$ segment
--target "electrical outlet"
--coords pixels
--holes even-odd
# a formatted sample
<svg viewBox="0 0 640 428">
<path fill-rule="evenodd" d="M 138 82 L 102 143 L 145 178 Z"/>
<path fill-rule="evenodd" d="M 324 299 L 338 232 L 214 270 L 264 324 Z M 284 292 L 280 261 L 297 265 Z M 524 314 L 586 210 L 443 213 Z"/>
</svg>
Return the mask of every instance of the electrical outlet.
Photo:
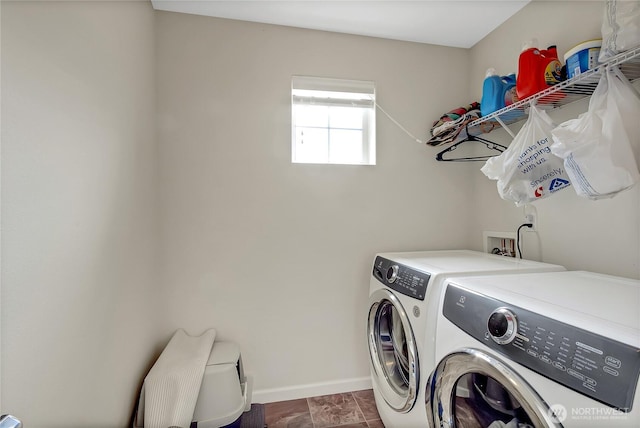
<svg viewBox="0 0 640 428">
<path fill-rule="evenodd" d="M 537 231 L 537 217 L 535 213 L 529 213 L 525 215 L 524 223 L 532 224 L 532 227 L 526 228 L 524 228 L 524 230 L 533 232 Z"/>
</svg>

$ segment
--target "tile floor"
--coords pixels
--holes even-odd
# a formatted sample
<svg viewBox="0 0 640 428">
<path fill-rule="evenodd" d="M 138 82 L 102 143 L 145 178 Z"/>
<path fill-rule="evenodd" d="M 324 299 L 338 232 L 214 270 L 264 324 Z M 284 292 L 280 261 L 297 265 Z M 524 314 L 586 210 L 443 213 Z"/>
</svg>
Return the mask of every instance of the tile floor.
<svg viewBox="0 0 640 428">
<path fill-rule="evenodd" d="M 265 404 L 265 421 L 268 428 L 327 428 L 331 427 L 350 428 L 384 428 L 377 410 L 372 389 L 360 391 L 285 401 Z"/>
</svg>

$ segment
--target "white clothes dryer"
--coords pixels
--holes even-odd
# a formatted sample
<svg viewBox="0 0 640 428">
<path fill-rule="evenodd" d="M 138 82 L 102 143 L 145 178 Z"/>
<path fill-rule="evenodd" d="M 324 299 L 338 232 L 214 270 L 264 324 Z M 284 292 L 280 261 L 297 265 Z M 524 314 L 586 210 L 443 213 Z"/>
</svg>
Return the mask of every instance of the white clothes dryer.
<svg viewBox="0 0 640 428">
<path fill-rule="evenodd" d="M 530 427 L 640 427 L 640 394 L 638 383 L 640 366 L 640 281 L 586 272 L 555 272 L 512 275 L 455 278 L 449 279 L 442 295 L 437 325 L 436 354 L 439 362 L 428 382 L 426 393 L 426 408 L 433 426 L 460 427 L 519 426 Z"/>
<path fill-rule="evenodd" d="M 465 250 L 449 250 L 405 253 L 381 253 L 376 256 L 370 283 L 370 300 L 367 329 L 373 390 L 377 407 L 383 422 L 387 427 L 419 427 L 427 424 L 427 415 L 424 405 L 426 380 L 435 366 L 435 339 L 437 315 L 440 295 L 445 279 L 453 275 L 472 275 L 544 271 L 563 271 L 563 266 L 542 263 Z"/>
</svg>

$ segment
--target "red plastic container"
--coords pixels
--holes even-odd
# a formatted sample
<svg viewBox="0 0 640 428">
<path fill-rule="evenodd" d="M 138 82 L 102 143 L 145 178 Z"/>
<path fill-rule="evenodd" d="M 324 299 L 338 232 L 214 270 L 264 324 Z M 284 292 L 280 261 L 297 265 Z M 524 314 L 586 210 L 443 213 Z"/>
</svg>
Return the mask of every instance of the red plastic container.
<svg viewBox="0 0 640 428">
<path fill-rule="evenodd" d="M 551 46 L 546 50 L 540 50 L 534 47 L 525 48 L 520 55 L 516 83 L 516 88 L 518 99 L 522 100 L 560 82 L 561 80 L 561 64 L 558 60 L 556 46 Z"/>
</svg>

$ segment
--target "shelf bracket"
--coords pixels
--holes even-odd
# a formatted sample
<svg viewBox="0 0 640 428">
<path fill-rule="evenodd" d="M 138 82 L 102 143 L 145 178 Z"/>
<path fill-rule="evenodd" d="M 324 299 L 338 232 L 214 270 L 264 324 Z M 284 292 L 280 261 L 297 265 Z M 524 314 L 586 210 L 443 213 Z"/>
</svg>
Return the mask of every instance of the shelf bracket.
<svg viewBox="0 0 640 428">
<path fill-rule="evenodd" d="M 509 135 L 513 138 L 515 138 L 516 135 L 514 133 L 502 120 L 499 116 L 496 116 L 495 118 L 497 122 L 501 125 L 501 127 L 505 129 Z"/>
</svg>

